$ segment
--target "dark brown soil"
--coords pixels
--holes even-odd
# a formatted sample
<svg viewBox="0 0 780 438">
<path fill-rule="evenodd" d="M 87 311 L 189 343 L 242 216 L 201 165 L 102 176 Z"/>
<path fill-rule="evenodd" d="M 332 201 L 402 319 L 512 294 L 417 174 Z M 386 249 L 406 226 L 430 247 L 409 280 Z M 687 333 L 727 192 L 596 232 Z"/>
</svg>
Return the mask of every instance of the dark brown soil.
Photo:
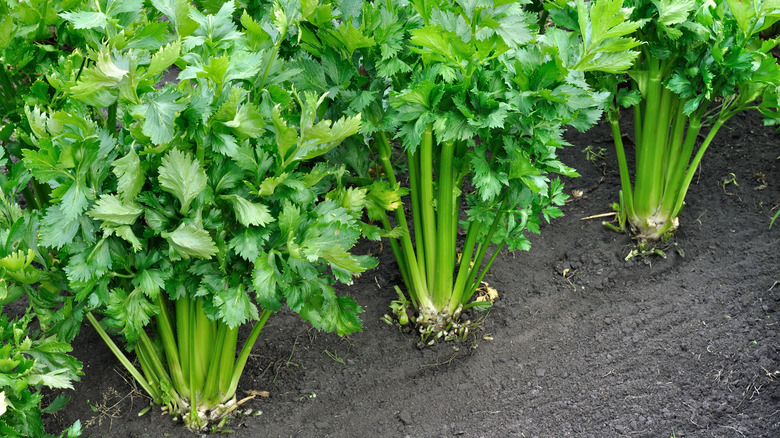
<svg viewBox="0 0 780 438">
<path fill-rule="evenodd" d="M 239 388 L 239 396 L 250 390 L 270 390 L 270 398 L 257 398 L 244 405 L 263 414 L 232 420 L 227 427 L 240 437 L 780 437 L 780 353 L 778 245 L 779 227 L 767 228 L 780 198 L 779 135 L 751 115 L 733 118 L 708 152 L 690 191 L 674 245 L 666 250 L 667 258 L 624 260 L 632 244 L 626 236 L 605 230 L 598 220 L 580 220 L 586 216 L 609 212 L 618 192 L 617 168 L 606 126 L 569 137 L 574 146 L 562 152 L 563 160 L 579 169 L 583 177 L 567 182 L 567 191 L 582 189 L 585 195 L 566 204 L 566 216 L 543 228 L 529 252 L 503 253 L 486 279 L 500 294 L 500 300 L 466 342 L 441 344 L 420 351 L 414 337 L 380 321 L 400 282 L 389 250 L 382 251 L 380 268 L 361 277 L 348 291 L 364 306 L 364 332 L 345 339 L 311 330 L 295 316 L 284 312 L 273 316 L 256 345 Z M 149 401 L 131 387 L 125 373 L 91 328 L 85 325 L 74 352 L 86 367 L 69 406 L 48 424 L 53 431 L 78 419 L 88 425 L 85 437 L 193 437 L 156 408 L 138 417 Z M 606 161 L 587 162 L 582 147 L 606 148 Z M 722 184 L 733 175 L 737 184 Z M 378 252 L 378 244 L 364 249 Z"/>
</svg>

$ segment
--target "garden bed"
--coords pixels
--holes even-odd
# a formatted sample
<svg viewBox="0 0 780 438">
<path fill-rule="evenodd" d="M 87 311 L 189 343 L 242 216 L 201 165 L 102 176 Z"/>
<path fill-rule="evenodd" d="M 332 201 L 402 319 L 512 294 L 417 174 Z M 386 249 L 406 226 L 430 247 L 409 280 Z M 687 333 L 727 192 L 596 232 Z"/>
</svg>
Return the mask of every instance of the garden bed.
<svg viewBox="0 0 780 438">
<path fill-rule="evenodd" d="M 501 295 L 485 321 L 471 330 L 467 340 L 418 350 L 415 337 L 379 321 L 401 282 L 388 245 L 366 244 L 360 250 L 380 255 L 380 267 L 363 275 L 348 291 L 363 307 L 364 332 L 344 338 L 318 332 L 285 310 L 272 317 L 255 346 L 238 389 L 239 398 L 252 391 L 268 391 L 269 395 L 245 402 L 244 407 L 263 414 L 234 418 L 225 426 L 237 437 L 380 437 L 500 437 L 772 437 L 780 435 L 780 328 L 777 237 L 780 229 L 767 227 L 780 199 L 779 137 L 772 128 L 762 126 L 758 114 L 738 115 L 725 126 L 708 153 L 690 191 L 675 241 L 665 252 L 667 257 L 624 259 L 632 247 L 628 237 L 605 230 L 598 219 L 582 221 L 583 217 L 611 211 L 619 183 L 608 127 L 604 123 L 585 134 L 568 135 L 574 146 L 562 151 L 562 160 L 578 169 L 582 177 L 566 182 L 566 191 L 583 190 L 563 208 L 565 214 L 532 238 L 531 252 L 508 252 L 499 257 L 485 280 Z M 140 417 L 138 413 L 150 405 L 91 327 L 85 325 L 75 344 L 75 356 L 84 363 L 84 375 L 66 409 L 49 420 L 48 431 L 61 429 L 79 418 L 86 426 L 85 437 L 194 437 L 154 407 Z M 582 150 L 587 145 L 606 149 L 605 158 L 589 162 Z"/>
</svg>

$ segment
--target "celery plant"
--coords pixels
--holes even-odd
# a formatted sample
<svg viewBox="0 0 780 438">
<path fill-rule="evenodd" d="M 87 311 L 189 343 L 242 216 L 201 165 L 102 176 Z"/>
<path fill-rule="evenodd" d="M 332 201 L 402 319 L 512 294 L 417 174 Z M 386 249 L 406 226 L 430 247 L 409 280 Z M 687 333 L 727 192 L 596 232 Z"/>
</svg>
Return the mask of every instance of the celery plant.
<svg viewBox="0 0 780 438">
<path fill-rule="evenodd" d="M 565 198 L 560 181 L 550 177 L 556 173 L 573 177 L 576 173 L 557 159 L 555 150 L 565 144 L 562 135 L 565 124 L 584 130 L 600 118 L 603 94 L 594 93 L 585 83 L 583 73 L 571 68 L 581 60 L 579 67 L 622 72 L 633 58 L 620 37 L 629 27 L 619 3 L 596 13 L 593 23 L 609 15 L 618 17 L 604 43 L 585 54 L 573 35 L 556 29 L 539 37 L 536 15 L 524 10 L 522 2 L 458 2 L 428 1 L 365 3 L 362 8 L 343 9 L 337 21 L 333 11 L 322 11 L 321 20 L 303 26 L 302 43 L 322 65 L 322 74 L 305 76 L 301 84 L 330 91 L 338 111 L 363 114 L 364 133 L 370 140 L 377 166 L 365 168 L 367 150 L 354 145 L 340 158 L 350 163 L 362 179 L 380 175 L 387 188 L 383 202 L 391 203 L 407 192 L 411 218 L 398 208 L 392 216 L 381 210 L 370 216 L 383 224 L 405 284 L 407 297 L 399 290 L 399 300 L 392 305 L 404 322 L 408 303 L 413 308 L 424 339 L 461 333 L 466 329 L 457 319 L 465 308 L 488 303 L 471 300 L 502 248 L 528 250 L 526 231 L 539 232 L 540 221 L 558 217 Z M 408 188 L 396 173 L 398 155 L 408 173 Z M 305 59 L 297 63 L 302 70 L 316 61 Z M 459 229 L 466 235 L 460 250 Z M 393 147 L 399 141 L 402 151 Z"/>
<path fill-rule="evenodd" d="M 195 431 L 217 421 L 237 407 L 236 388 L 254 343 L 270 315 L 286 305 L 315 327 L 345 335 L 361 330 L 358 305 L 350 298 L 335 295 L 334 282 L 351 283 L 352 277 L 376 265 L 374 258 L 349 253 L 359 236 L 380 237 L 360 220 L 372 192 L 367 188 L 346 188 L 341 184 L 346 170 L 318 159 L 360 129 L 360 115 L 331 121 L 317 116 L 324 97 L 305 89 L 295 89 L 286 81 L 297 72 L 287 67 L 281 51 L 310 9 L 301 10 L 299 2 L 280 2 L 267 14 L 256 18 L 244 13 L 237 28 L 234 2 L 226 2 L 213 14 L 203 14 L 185 1 L 153 0 L 147 9 L 141 1 L 97 3 L 62 15 L 93 44 L 86 57 L 77 51 L 62 60 L 46 79 L 65 99 L 60 110 L 35 107 L 27 110 L 30 127 L 22 163 L 38 182 L 54 188 L 50 201 L 40 215 L 40 245 L 50 248 L 60 261 L 49 273 L 65 280 L 66 288 L 74 292 L 72 305 L 59 313 L 61 322 L 73 320 L 84 314 L 126 368 L 152 399 Z M 175 63 L 181 70 L 178 82 L 156 87 L 161 75 Z M 137 368 L 110 335 L 120 333 L 140 364 Z M 253 325 L 244 345 L 238 345 L 239 327 L 247 322 Z"/>
<path fill-rule="evenodd" d="M 641 239 L 656 240 L 676 229 L 687 191 L 706 151 L 723 125 L 738 112 L 755 109 L 768 113 L 777 106 L 777 88 L 780 83 L 780 69 L 775 58 L 769 51 L 778 44 L 778 38 L 762 39 L 759 33 L 780 19 L 780 4 L 773 1 L 699 1 L 641 0 L 627 2 L 633 9 L 632 19 L 644 23 L 632 36 L 642 42 L 641 53 L 627 77 L 602 76 L 594 79 L 613 92 L 607 117 L 611 126 L 620 169 L 621 187 L 619 229 L 628 228 Z M 620 125 L 620 107 L 632 107 L 634 118 L 633 142 L 636 152 L 633 186 Z M 575 19 L 576 11 L 572 7 L 566 11 L 554 10 L 551 15 L 564 25 Z M 630 90 L 620 84 L 630 81 Z"/>
<path fill-rule="evenodd" d="M 73 348 L 59 336 L 42 331 L 50 324 L 50 307 L 56 303 L 59 290 L 54 287 L 46 269 L 53 261 L 49 255 L 39 250 L 36 240 L 37 222 L 35 213 L 22 210 L 16 202 L 22 166 L 12 166 L 5 154 L 4 149 L 0 148 L 0 166 L 5 169 L 0 175 L 0 346 L 0 435 L 11 438 L 32 437 L 54 437 L 43 430 L 42 414 L 55 412 L 64 407 L 70 397 L 61 394 L 47 405 L 44 405 L 42 388 L 66 388 L 71 389 L 82 373 L 82 364 L 68 354 Z M 25 292 L 29 298 L 26 314 L 12 319 L 3 307 L 20 298 Z M 68 438 L 80 436 L 80 423 L 76 422 L 59 436 Z M 41 310 L 41 315 L 35 315 L 35 310 Z M 8 194 L 2 187 L 10 189 Z"/>
</svg>

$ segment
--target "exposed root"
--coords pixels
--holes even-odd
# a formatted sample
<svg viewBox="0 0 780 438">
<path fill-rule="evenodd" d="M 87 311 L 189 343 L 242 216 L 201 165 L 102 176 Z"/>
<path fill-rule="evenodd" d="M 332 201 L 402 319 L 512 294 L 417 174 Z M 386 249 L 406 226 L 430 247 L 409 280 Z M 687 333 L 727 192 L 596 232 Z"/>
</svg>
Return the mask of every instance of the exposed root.
<svg viewBox="0 0 780 438">
<path fill-rule="evenodd" d="M 175 407 L 175 412 L 171 412 L 171 407 L 167 406 L 162 408 L 163 412 L 171 415 L 175 422 L 182 421 L 186 428 L 194 432 L 202 432 L 211 427 L 212 431 L 218 431 L 224 427 L 231 414 L 248 401 L 254 399 L 258 394 L 251 394 L 239 401 L 235 396 L 226 402 L 207 408 L 198 408 L 193 416 L 188 403 L 183 399 L 180 406 Z"/>
<path fill-rule="evenodd" d="M 420 349 L 434 344 L 439 340 L 450 341 L 458 339 L 463 341 L 467 338 L 469 333 L 479 322 L 474 322 L 470 319 L 464 319 L 462 312 L 463 306 L 459 306 L 457 310 L 451 315 L 447 315 L 445 311 L 434 315 L 426 314 L 419 315 L 415 318 L 406 319 L 406 323 L 402 323 L 405 313 L 399 314 L 398 309 L 394 308 L 394 317 L 387 314 L 383 316 L 382 320 L 391 325 L 396 325 L 402 328 L 412 326 L 420 336 L 420 341 L 416 344 Z M 412 309 L 408 309 L 410 313 Z"/>
<path fill-rule="evenodd" d="M 650 265 L 655 257 L 666 258 L 669 251 L 673 249 L 676 252 L 682 257 L 684 257 L 684 253 L 682 249 L 678 248 L 676 243 L 672 241 L 671 236 L 668 236 L 664 238 L 665 239 L 653 241 L 641 239 L 634 244 L 629 246 L 628 252 L 624 259 L 626 262 L 634 258 L 638 258 L 646 264 Z"/>
<path fill-rule="evenodd" d="M 392 313 L 384 315 L 381 320 L 390 325 L 395 325 L 406 331 L 416 330 L 420 337 L 420 341 L 417 345 L 421 348 L 433 345 L 438 340 L 450 341 L 456 339 L 465 340 L 468 336 L 470 329 L 482 322 L 483 318 L 475 322 L 467 318 L 462 303 L 451 315 L 446 310 L 439 312 L 433 309 L 419 309 L 415 318 L 415 310 L 413 305 L 396 285 L 395 289 L 398 295 L 398 299 L 391 302 L 390 306 Z M 480 307 L 487 310 L 499 296 L 498 291 L 494 288 L 490 287 L 488 283 L 483 281 L 480 287 L 476 289 L 477 295 L 474 301 L 465 307 Z"/>
<path fill-rule="evenodd" d="M 421 348 L 433 345 L 437 340 L 442 339 L 448 341 L 459 339 L 463 340 L 468 336 L 469 330 L 472 324 L 471 320 L 460 321 L 463 307 L 461 304 L 451 316 L 444 312 L 434 315 L 419 315 L 415 320 L 418 332 L 420 333 L 420 341 L 417 346 Z"/>
</svg>

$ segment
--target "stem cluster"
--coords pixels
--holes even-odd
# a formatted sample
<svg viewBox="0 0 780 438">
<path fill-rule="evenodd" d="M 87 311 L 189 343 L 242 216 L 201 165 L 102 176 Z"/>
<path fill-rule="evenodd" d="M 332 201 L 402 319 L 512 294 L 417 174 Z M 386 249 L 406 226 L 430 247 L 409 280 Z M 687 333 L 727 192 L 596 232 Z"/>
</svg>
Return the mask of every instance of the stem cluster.
<svg viewBox="0 0 780 438">
<path fill-rule="evenodd" d="M 247 361 L 252 347 L 272 312 L 264 309 L 237 356 L 238 327 L 231 327 L 221 321 L 210 320 L 205 314 L 202 301 L 197 299 L 181 298 L 173 302 L 173 319 L 166 299 L 160 294 L 157 300 L 156 338 L 152 339 L 146 332 L 142 332 L 136 345 L 136 353 L 141 370 L 135 367 L 108 335 L 94 316 L 88 312 L 87 317 L 111 350 L 139 384 L 153 399 L 156 404 L 162 404 L 170 414 L 181 417 L 189 429 L 198 430 L 223 418 L 238 407 L 235 395 L 239 380 Z"/>
<path fill-rule="evenodd" d="M 412 305 L 416 308 L 421 332 L 427 335 L 445 332 L 457 326 L 461 310 L 483 303 L 469 302 L 505 242 L 501 242 L 486 262 L 486 256 L 506 205 L 505 201 L 497 206 L 497 213 L 489 228 L 485 231 L 480 221 L 470 221 L 460 258 L 457 251 L 458 225 L 465 170 L 455 167 L 456 158 L 462 158 L 466 146 L 454 141 L 436 142 L 431 125 L 424 132 L 419 146 L 415 152 L 406 154 L 409 173 L 411 217 L 414 228 L 414 241 L 404 209 L 395 209 L 395 222 L 401 229 L 401 238 L 390 238 L 390 243 L 406 285 Z M 379 133 L 376 139 L 381 165 L 391 185 L 397 183 L 390 157 L 390 144 L 385 133 Z M 391 230 L 390 219 L 386 216 L 383 223 L 387 231 Z"/>
</svg>

